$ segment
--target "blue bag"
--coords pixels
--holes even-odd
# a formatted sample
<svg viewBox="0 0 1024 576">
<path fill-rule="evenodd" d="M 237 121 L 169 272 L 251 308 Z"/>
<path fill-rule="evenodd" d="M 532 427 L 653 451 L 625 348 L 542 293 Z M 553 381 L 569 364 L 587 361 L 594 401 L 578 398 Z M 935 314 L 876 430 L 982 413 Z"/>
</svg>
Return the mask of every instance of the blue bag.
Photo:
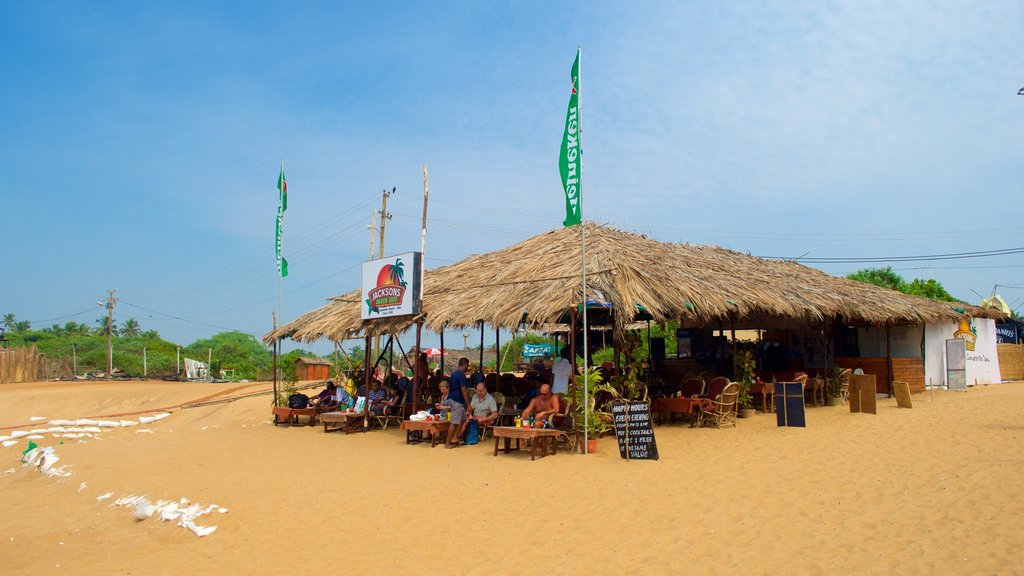
<svg viewBox="0 0 1024 576">
<path fill-rule="evenodd" d="M 465 444 L 468 445 L 473 445 L 477 444 L 479 440 L 478 435 L 478 424 L 476 420 L 470 421 L 468 426 Z"/>
</svg>

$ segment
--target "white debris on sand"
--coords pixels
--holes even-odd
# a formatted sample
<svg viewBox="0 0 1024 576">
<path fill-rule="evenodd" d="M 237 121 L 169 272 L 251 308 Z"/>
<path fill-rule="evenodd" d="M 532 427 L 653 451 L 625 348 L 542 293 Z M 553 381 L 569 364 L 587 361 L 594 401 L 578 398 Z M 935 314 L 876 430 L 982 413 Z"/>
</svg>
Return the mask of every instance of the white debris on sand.
<svg viewBox="0 0 1024 576">
<path fill-rule="evenodd" d="M 152 430 L 148 429 L 140 429 L 136 430 L 136 433 L 148 433 L 152 434 L 153 432 Z"/>
<path fill-rule="evenodd" d="M 2 446 L 5 447 L 9 447 L 19 443 L 17 440 L 6 440 L 2 442 Z"/>
<path fill-rule="evenodd" d="M 120 422 L 121 427 L 127 427 L 139 425 L 137 421 L 127 420 L 120 420 L 119 424 Z"/>
<path fill-rule="evenodd" d="M 97 501 L 103 501 L 103 500 L 111 498 L 114 494 L 111 492 L 107 492 L 97 497 Z"/>
<path fill-rule="evenodd" d="M 46 417 L 36 416 L 32 416 L 28 419 L 32 422 L 46 420 Z"/>
<path fill-rule="evenodd" d="M 159 500 L 154 504 L 149 502 L 145 495 L 131 495 L 117 499 L 111 506 L 115 507 L 131 507 L 135 518 L 141 522 L 155 515 L 163 521 L 177 521 L 178 526 L 188 529 L 198 537 L 203 537 L 215 531 L 217 526 L 201 526 L 196 524 L 195 520 L 215 510 L 227 512 L 227 510 L 214 504 L 203 506 L 196 503 L 191 503 L 187 498 L 182 498 L 178 501 L 171 501 Z"/>
<path fill-rule="evenodd" d="M 71 473 L 68 466 L 55 467 L 55 464 L 61 459 L 56 455 L 53 447 L 36 447 L 26 452 L 22 457 L 23 465 L 36 467 L 39 472 L 45 476 L 69 477 Z"/>
</svg>

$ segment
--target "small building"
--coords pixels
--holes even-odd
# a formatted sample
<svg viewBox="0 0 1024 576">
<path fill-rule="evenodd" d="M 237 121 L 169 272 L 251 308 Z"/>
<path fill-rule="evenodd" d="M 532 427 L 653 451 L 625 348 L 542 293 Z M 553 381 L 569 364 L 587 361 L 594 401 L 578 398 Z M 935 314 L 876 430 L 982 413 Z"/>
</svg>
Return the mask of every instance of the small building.
<svg viewBox="0 0 1024 576">
<path fill-rule="evenodd" d="M 328 380 L 330 371 L 330 363 L 328 360 L 308 357 L 300 357 L 295 360 L 295 374 L 297 380 Z"/>
</svg>

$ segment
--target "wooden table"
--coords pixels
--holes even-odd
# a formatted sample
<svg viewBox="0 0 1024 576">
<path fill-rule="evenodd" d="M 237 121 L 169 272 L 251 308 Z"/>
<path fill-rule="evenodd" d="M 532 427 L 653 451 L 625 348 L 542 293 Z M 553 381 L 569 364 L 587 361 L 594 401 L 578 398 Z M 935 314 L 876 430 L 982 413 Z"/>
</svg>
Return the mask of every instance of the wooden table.
<svg viewBox="0 0 1024 576">
<path fill-rule="evenodd" d="M 556 429 L 511 427 L 501 426 L 492 428 L 495 441 L 494 455 L 497 456 L 499 449 L 499 440 L 504 437 L 504 447 L 502 451 L 507 454 L 511 451 L 511 440 L 516 439 L 516 451 L 521 450 L 521 440 L 526 439 L 532 440 L 531 451 L 531 462 L 539 455 L 542 458 L 548 454 L 556 454 L 556 448 L 554 440 L 563 433 Z"/>
<path fill-rule="evenodd" d="M 359 422 L 364 419 L 364 413 L 360 412 L 328 412 L 320 415 L 320 420 L 324 426 L 324 432 L 328 432 L 337 429 L 349 434 L 361 429 Z"/>
<path fill-rule="evenodd" d="M 400 426 L 400 430 L 406 430 L 406 444 L 425 442 L 421 435 L 424 430 L 431 434 L 431 448 L 435 447 L 446 435 L 451 424 L 449 420 L 403 420 Z"/>
<path fill-rule="evenodd" d="M 687 397 L 669 398 L 663 397 L 655 400 L 652 406 L 652 412 L 661 413 L 668 412 L 673 420 L 675 414 L 685 414 L 689 417 L 691 427 L 696 426 L 695 412 L 699 412 L 701 406 L 710 400 L 697 397 L 685 398 Z"/>
<path fill-rule="evenodd" d="M 272 408 L 272 414 L 274 418 L 274 425 L 276 426 L 281 423 L 298 424 L 298 416 L 309 416 L 308 426 L 313 426 L 317 418 L 317 412 L 315 408 L 310 408 L 298 409 L 283 406 Z"/>
</svg>

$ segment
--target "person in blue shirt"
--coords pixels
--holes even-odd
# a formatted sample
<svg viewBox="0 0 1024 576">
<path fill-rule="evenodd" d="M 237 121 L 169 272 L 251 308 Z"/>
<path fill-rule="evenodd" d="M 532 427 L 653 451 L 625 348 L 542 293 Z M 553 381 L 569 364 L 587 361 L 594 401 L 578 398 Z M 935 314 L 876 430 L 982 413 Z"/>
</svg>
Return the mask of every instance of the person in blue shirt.
<svg viewBox="0 0 1024 576">
<path fill-rule="evenodd" d="M 459 360 L 457 370 L 454 371 L 449 379 L 449 383 L 450 389 L 449 394 L 449 398 L 459 403 L 464 407 L 469 405 L 470 394 L 469 390 L 471 385 L 464 371 L 469 367 L 469 359 L 464 357 Z"/>
</svg>

